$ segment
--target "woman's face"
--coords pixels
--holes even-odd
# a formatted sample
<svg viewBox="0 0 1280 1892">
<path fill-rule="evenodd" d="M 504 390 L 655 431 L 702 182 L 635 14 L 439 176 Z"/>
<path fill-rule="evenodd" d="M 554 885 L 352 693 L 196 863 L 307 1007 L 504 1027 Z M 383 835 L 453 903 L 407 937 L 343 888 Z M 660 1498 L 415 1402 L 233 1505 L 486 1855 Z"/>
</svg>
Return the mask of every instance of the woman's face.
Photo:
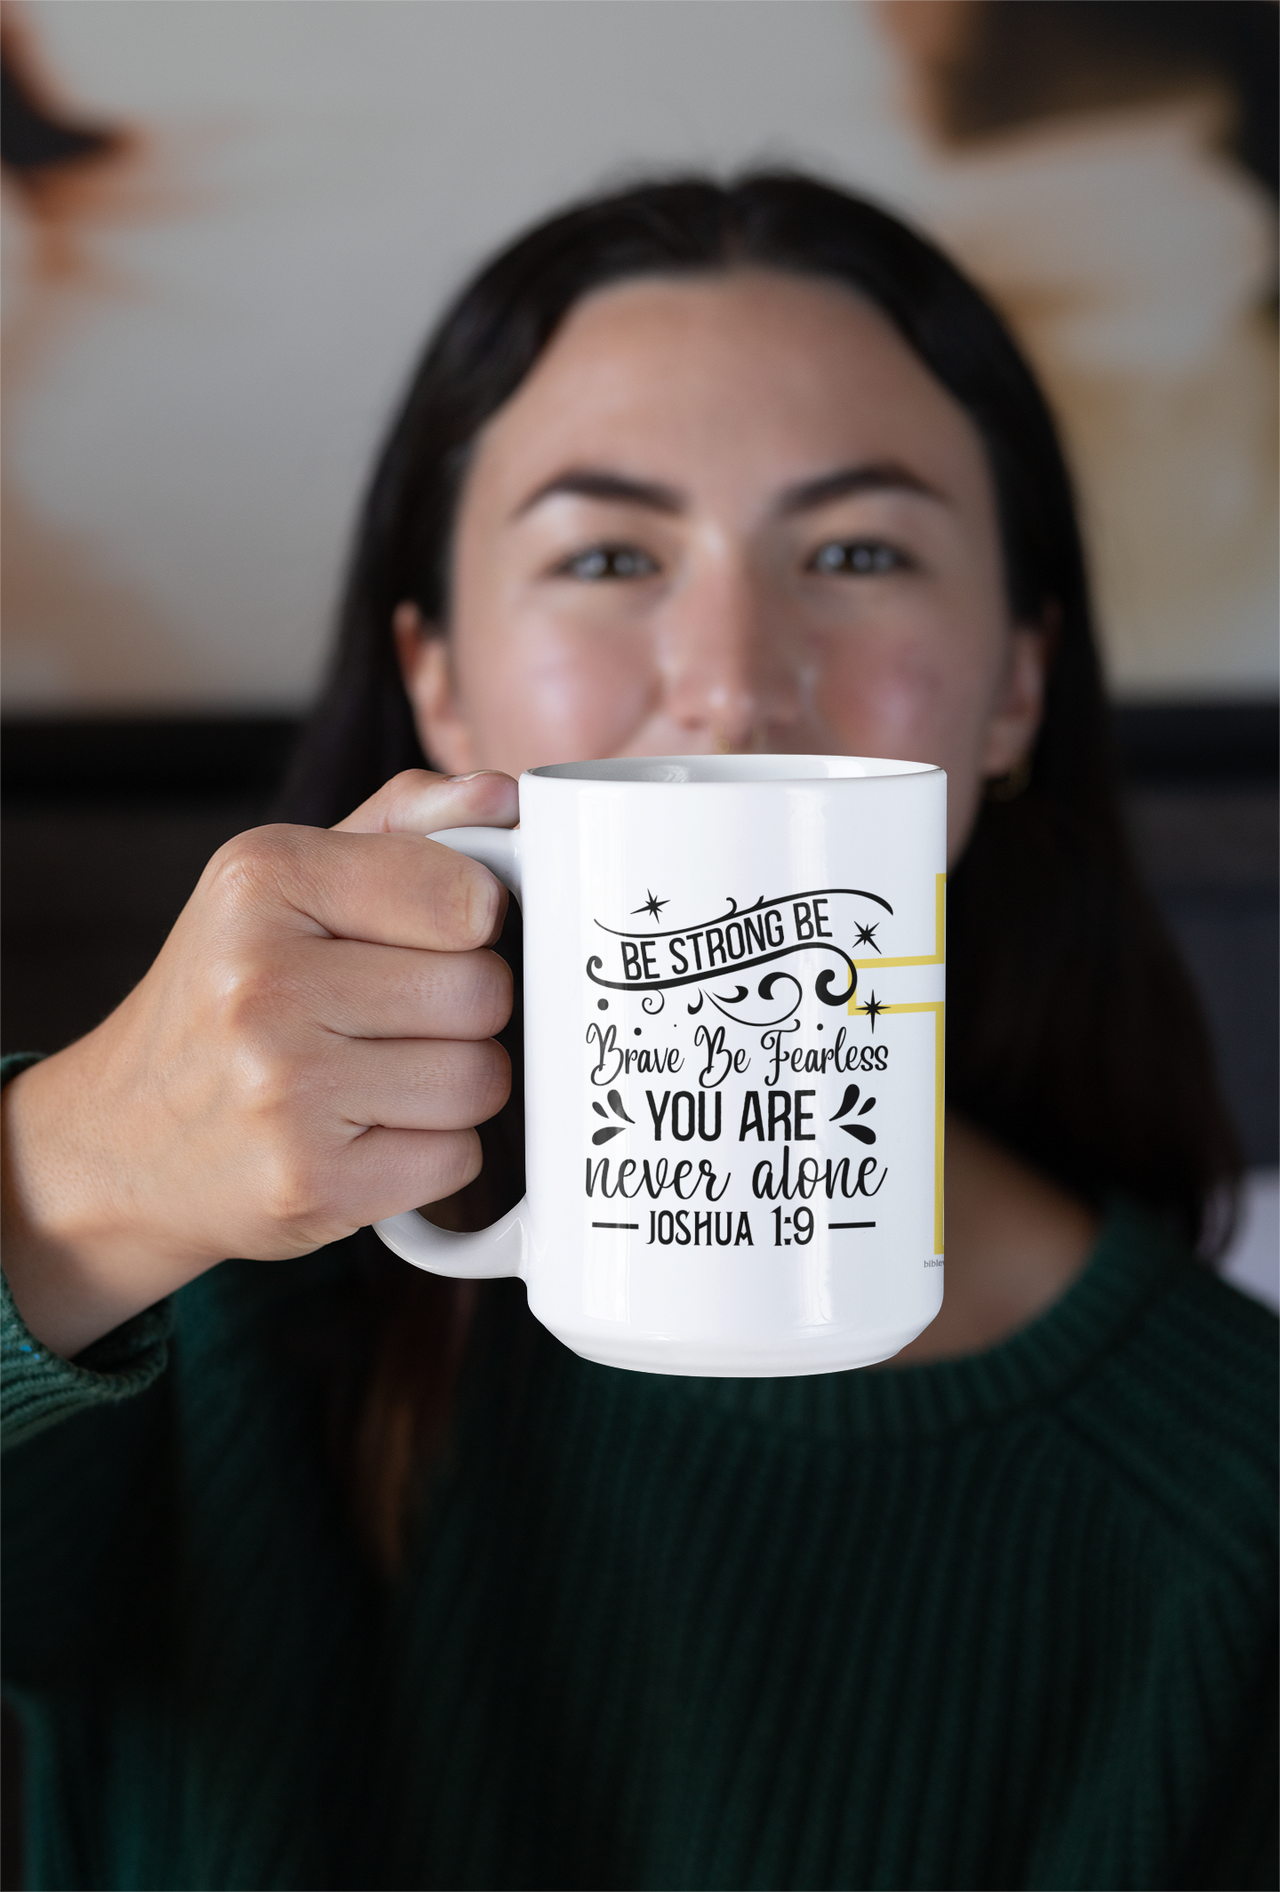
<svg viewBox="0 0 1280 1892">
<path fill-rule="evenodd" d="M 524 383 L 481 433 L 459 500 L 448 641 L 404 606 L 395 620 L 402 665 L 426 752 L 449 771 L 507 770 L 607 755 L 722 752 L 809 752 L 877 755 L 937 763 L 948 771 L 952 858 L 971 830 L 983 778 L 1008 773 L 1031 745 L 1040 710 L 1044 636 L 1008 618 L 992 480 L 977 429 L 875 308 L 837 285 L 759 269 L 701 278 L 634 280 L 579 303 Z"/>
</svg>

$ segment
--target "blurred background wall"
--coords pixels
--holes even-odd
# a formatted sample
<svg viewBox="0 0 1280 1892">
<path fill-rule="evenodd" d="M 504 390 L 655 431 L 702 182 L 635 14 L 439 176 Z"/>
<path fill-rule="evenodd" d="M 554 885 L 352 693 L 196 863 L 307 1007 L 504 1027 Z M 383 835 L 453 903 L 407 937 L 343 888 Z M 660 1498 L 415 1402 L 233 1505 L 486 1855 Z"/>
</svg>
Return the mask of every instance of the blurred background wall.
<svg viewBox="0 0 1280 1892">
<path fill-rule="evenodd" d="M 892 112 L 893 54 L 860 5 L 581 3 L 577 0 L 449 0 L 138 4 L 130 0 L 27 0 L 10 36 L 70 118 L 118 133 L 120 143 L 64 164 L 17 171 L 5 205 L 9 310 L 7 700 L 11 709 L 300 708 L 314 682 L 354 502 L 375 438 L 430 319 L 453 286 L 492 246 L 560 200 L 645 164 L 733 166 L 760 155 L 805 159 L 846 178 L 914 170 L 914 141 Z"/>
<path fill-rule="evenodd" d="M 12 0 L 3 19 L 5 773 L 7 798 L 5 1044 L 52 1048 L 91 1026 L 141 974 L 213 846 L 260 815 L 321 668 L 352 514 L 372 449 L 431 317 L 468 269 L 521 224 L 568 197 L 646 170 L 797 162 L 877 196 L 942 238 L 988 289 L 1036 362 L 1060 415 L 1083 501 L 1135 836 L 1204 989 L 1251 1162 L 1262 1175 L 1276 1164 L 1275 0 L 409 0 Z"/>
<path fill-rule="evenodd" d="M 352 509 L 378 431 L 430 318 L 462 275 L 497 242 L 562 199 L 648 166 L 731 168 L 764 159 L 809 165 L 904 210 L 953 247 L 1006 311 L 1043 373 L 1066 427 L 1087 510 L 1113 686 L 1125 700 L 1268 695 L 1276 691 L 1274 218 L 1262 108 L 1275 83 L 1261 27 L 1275 22 L 1271 1 L 1048 0 L 607 0 L 183 0 L 24 0 L 5 14 L 5 700 L 10 713 L 300 709 L 315 682 Z"/>
</svg>

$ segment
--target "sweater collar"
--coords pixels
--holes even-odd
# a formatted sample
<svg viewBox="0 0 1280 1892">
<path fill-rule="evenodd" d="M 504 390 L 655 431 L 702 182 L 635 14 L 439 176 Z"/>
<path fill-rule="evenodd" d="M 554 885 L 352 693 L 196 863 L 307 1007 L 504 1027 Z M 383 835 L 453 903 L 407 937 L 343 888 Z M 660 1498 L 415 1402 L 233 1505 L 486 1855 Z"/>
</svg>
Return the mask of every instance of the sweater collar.
<svg viewBox="0 0 1280 1892">
<path fill-rule="evenodd" d="M 886 1441 L 928 1437 L 995 1422 L 1022 1408 L 1054 1402 L 1090 1373 L 1131 1334 L 1151 1303 L 1190 1262 L 1185 1249 L 1152 1215 L 1121 1198 L 1110 1205 L 1091 1256 L 1080 1276 L 1046 1312 L 1004 1341 L 979 1354 L 922 1365 L 775 1379 L 667 1379 L 661 1382 L 669 1398 L 692 1400 L 779 1428 L 830 1437 L 856 1436 Z"/>
</svg>

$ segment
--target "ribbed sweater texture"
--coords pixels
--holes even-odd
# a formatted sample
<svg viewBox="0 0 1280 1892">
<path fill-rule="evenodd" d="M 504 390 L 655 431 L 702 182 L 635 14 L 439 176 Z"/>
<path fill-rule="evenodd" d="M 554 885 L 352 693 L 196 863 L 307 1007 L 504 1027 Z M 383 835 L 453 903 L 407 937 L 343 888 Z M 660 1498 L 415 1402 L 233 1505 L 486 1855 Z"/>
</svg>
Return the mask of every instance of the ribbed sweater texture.
<svg viewBox="0 0 1280 1892">
<path fill-rule="evenodd" d="M 389 1585 L 361 1562 L 322 1445 L 316 1377 L 289 1338 L 342 1292 L 352 1264 L 342 1245 L 297 1264 L 228 1263 L 68 1364 L 34 1342 L 4 1296 L 6 1673 L 29 1735 L 31 1888 L 826 1888 L 1247 1888 L 1275 1886 L 1275 1322 L 1194 1262 L 1138 1211 L 1117 1204 L 1082 1279 L 1037 1323 L 984 1355 L 942 1365 L 770 1381 L 686 1381 L 583 1363 L 525 1318 L 497 1326 L 466 1378 L 452 1447 L 401 1580 Z"/>
</svg>

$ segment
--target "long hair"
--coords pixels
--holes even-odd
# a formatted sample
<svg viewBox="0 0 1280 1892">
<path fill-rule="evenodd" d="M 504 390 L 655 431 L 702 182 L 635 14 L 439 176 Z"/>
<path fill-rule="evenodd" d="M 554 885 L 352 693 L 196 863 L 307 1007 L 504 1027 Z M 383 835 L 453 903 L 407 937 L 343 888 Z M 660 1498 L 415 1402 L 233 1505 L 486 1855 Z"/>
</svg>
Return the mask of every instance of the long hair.
<svg viewBox="0 0 1280 1892">
<path fill-rule="evenodd" d="M 439 321 L 380 454 L 357 529 L 330 678 L 301 741 L 277 811 L 282 818 L 329 826 L 401 768 L 425 765 L 390 633 L 395 606 L 411 599 L 428 623 L 448 632 L 451 533 L 470 454 L 480 429 L 524 381 L 571 308 L 591 291 L 628 278 L 714 272 L 748 264 L 841 283 L 873 303 L 980 431 L 996 491 L 1009 612 L 1015 620 L 1054 626 L 1044 714 L 1023 793 L 986 802 L 949 890 L 948 1099 L 1010 1149 L 1092 1205 L 1121 1190 L 1159 1212 L 1193 1245 L 1204 1241 L 1212 1208 L 1239 1174 L 1235 1136 L 1218 1088 L 1209 1041 L 1192 985 L 1127 847 L 1071 485 L 1045 399 L 1001 320 L 977 290 L 934 245 L 874 205 L 798 174 L 752 174 L 727 187 L 699 178 L 647 184 L 582 204 L 530 230 L 481 270 Z M 370 1370 L 351 1468 L 368 1539 L 394 1563 L 419 1467 L 443 1439 L 468 1330 L 489 1289 L 423 1276 L 367 1249 L 361 1266 L 397 1283 Z M 521 1139 L 517 1101 L 485 1132 L 486 1174 L 447 1212 L 454 1227 L 485 1221 L 520 1192 Z"/>
</svg>

